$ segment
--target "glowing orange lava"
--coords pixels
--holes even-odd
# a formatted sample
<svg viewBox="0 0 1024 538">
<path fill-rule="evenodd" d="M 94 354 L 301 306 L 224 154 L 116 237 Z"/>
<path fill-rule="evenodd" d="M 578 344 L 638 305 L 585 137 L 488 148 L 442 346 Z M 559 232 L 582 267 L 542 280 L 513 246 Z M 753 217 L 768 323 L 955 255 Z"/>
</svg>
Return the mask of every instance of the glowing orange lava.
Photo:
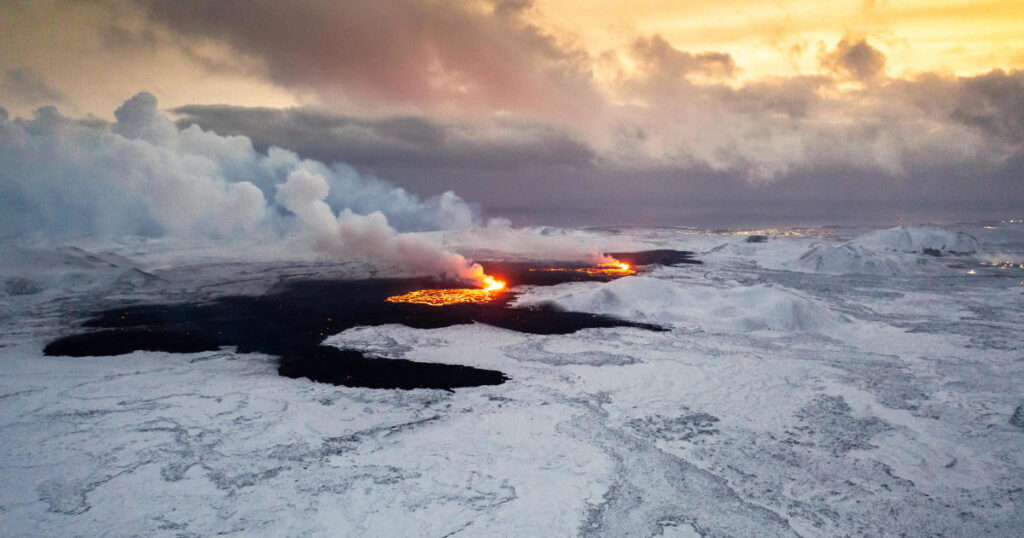
<svg viewBox="0 0 1024 538">
<path fill-rule="evenodd" d="M 636 273 L 629 263 L 622 262 L 612 257 L 610 261 L 603 263 L 597 265 L 596 269 L 599 273 L 608 274 L 615 274 L 628 275 Z"/>
<path fill-rule="evenodd" d="M 401 295 L 388 297 L 386 301 L 396 303 L 405 303 L 424 304 L 432 306 L 441 306 L 472 303 L 481 304 L 492 301 L 505 288 L 506 283 L 488 275 L 484 275 L 482 279 L 485 287 L 477 289 L 471 288 L 441 289 L 427 289 L 414 291 Z"/>
<path fill-rule="evenodd" d="M 594 266 L 582 267 L 562 267 L 538 269 L 529 269 L 532 271 L 571 271 L 583 273 L 590 275 L 604 275 L 623 276 L 635 274 L 637 271 L 629 264 L 607 256 L 605 261 Z"/>
</svg>

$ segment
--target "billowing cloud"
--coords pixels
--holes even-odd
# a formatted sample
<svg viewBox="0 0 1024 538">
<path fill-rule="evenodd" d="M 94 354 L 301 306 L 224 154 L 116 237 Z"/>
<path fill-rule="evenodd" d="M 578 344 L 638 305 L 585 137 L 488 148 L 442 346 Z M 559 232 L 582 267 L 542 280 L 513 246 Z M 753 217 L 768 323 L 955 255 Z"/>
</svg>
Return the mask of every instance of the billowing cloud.
<svg viewBox="0 0 1024 538">
<path fill-rule="evenodd" d="M 259 234 L 275 235 L 289 226 L 282 207 L 274 203 L 278 185 L 297 170 L 318 176 L 328 188 L 323 198 L 332 211 L 346 210 L 355 218 L 372 214 L 401 229 L 437 229 L 472 225 L 475 210 L 451 192 L 425 200 L 375 178 L 361 175 L 348 166 L 301 159 L 295 153 L 273 147 L 263 153 L 256 151 L 247 137 L 221 136 L 194 126 L 181 130 L 156 109 L 156 99 L 149 93 L 139 93 L 115 111 L 116 122 L 109 125 L 73 121 L 51 107 L 41 108 L 31 120 L 0 118 L 0 186 L 3 227 L 7 233 L 133 234 L 220 238 Z"/>
<path fill-rule="evenodd" d="M 331 188 L 324 177 L 306 170 L 297 170 L 289 174 L 285 182 L 277 186 L 276 200 L 296 216 L 304 225 L 301 231 L 311 238 L 315 247 L 339 259 L 363 258 L 385 263 L 394 263 L 414 273 L 444 275 L 461 279 L 482 287 L 487 283 L 481 266 L 420 237 L 398 233 L 390 226 L 386 217 L 379 210 L 366 215 L 359 215 L 346 208 L 337 214 L 326 201 Z"/>
</svg>

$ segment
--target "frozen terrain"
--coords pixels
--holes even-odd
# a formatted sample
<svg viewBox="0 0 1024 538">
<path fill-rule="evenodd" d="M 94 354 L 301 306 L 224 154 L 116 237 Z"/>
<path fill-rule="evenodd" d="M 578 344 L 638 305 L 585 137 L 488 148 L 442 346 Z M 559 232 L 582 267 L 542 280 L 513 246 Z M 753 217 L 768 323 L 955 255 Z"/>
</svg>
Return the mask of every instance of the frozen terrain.
<svg viewBox="0 0 1024 538">
<path fill-rule="evenodd" d="M 144 352 L 108 357 L 46 357 L 41 349 L 54 338 L 82 331 L 79 324 L 97 310 L 135 301 L 203 301 L 229 294 L 261 294 L 283 279 L 372 277 L 366 264 L 290 260 L 287 255 L 241 255 L 149 241 L 5 244 L 0 257 L 0 536 L 206 536 L 211 535 L 488 536 L 1021 536 L 1024 515 L 1024 223 L 997 223 L 867 230 L 837 228 L 724 232 L 663 228 L 543 231 L 569 241 L 613 251 L 667 248 L 693 251 L 704 264 L 655 267 L 619 280 L 514 289 L 520 308 L 548 305 L 664 325 L 666 333 L 629 328 L 590 329 L 567 335 L 529 335 L 479 324 L 424 330 L 395 325 L 356 328 L 325 336 L 325 343 L 388 357 L 497 369 L 511 378 L 501 385 L 443 391 L 349 388 L 279 377 L 274 356 L 235 353 L 231 348 L 192 354 Z M 502 238 L 462 233 L 443 238 L 451 248 L 468 253 L 500 255 Z M 505 238 L 514 259 L 529 258 L 530 245 Z"/>
</svg>

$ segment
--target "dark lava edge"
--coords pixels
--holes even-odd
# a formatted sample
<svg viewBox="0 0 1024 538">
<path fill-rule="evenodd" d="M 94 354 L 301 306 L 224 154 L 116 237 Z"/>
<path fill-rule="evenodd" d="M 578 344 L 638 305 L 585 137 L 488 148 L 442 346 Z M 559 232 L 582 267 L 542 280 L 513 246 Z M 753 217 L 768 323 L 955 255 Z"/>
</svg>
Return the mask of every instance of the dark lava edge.
<svg viewBox="0 0 1024 538">
<path fill-rule="evenodd" d="M 355 350 L 319 345 L 325 337 L 355 326 L 372 326 L 395 323 L 424 330 L 462 324 L 479 323 L 530 334 L 567 334 L 590 328 L 630 327 L 656 331 L 668 330 L 660 326 L 628 321 L 609 316 L 564 311 L 549 305 L 531 308 L 509 308 L 512 293 L 492 303 L 480 305 L 470 304 L 441 307 L 385 302 L 386 297 L 429 287 L 459 287 L 458 283 L 419 278 L 340 281 L 297 281 L 281 283 L 260 297 L 228 296 L 203 304 L 141 304 L 106 310 L 85 322 L 83 326 L 104 329 L 57 339 L 44 348 L 45 355 L 83 356 L 124 354 L 142 350 L 187 353 L 217 350 L 222 346 L 236 346 L 238 351 L 264 353 L 280 357 L 279 375 L 353 387 L 414 389 L 419 388 L 453 389 L 461 387 L 502 384 L 509 378 L 502 372 L 465 366 L 373 357 Z M 587 275 L 571 271 L 541 272 L 529 269 L 549 267 L 543 264 L 487 262 L 488 271 L 507 281 L 510 287 L 521 284 L 550 285 L 572 281 L 608 281 L 618 277 L 603 275 Z M 697 263 L 688 252 L 660 250 L 634 253 L 618 253 L 612 255 L 632 265 Z"/>
</svg>

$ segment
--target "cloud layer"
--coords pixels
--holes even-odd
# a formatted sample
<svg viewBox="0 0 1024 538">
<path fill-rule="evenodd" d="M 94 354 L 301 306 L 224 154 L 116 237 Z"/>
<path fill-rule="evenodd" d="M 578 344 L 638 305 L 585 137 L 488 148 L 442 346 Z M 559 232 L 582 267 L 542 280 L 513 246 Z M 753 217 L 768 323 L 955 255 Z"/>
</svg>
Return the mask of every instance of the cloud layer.
<svg viewBox="0 0 1024 538">
<path fill-rule="evenodd" d="M 453 190 L 496 213 L 591 214 L 578 223 L 621 222 L 676 208 L 677 219 L 691 206 L 716 207 L 724 214 L 763 212 L 798 217 L 816 212 L 854 220 L 868 208 L 888 210 L 888 218 L 910 212 L 947 219 L 1002 215 L 1024 203 L 1021 163 L 1024 159 L 1024 72 L 999 70 L 972 76 L 907 71 L 900 60 L 898 38 L 877 33 L 837 35 L 830 39 L 777 45 L 810 62 L 809 67 L 774 76 L 749 77 L 751 59 L 719 50 L 685 50 L 663 34 L 625 27 L 615 29 L 622 45 L 608 50 L 586 49 L 573 34 L 537 15 L 545 8 L 526 1 L 298 2 L 185 0 L 171 3 L 89 4 L 88 13 L 104 51 L 151 60 L 171 50 L 215 78 L 228 74 L 291 96 L 303 107 L 238 106 L 239 102 L 172 106 L 173 124 L 135 132 L 127 115 L 105 129 L 130 140 L 147 140 L 164 150 L 175 146 L 172 140 L 217 132 L 221 138 L 245 137 L 256 154 L 350 165 L 316 165 L 332 185 L 326 201 L 337 211 L 346 206 L 359 215 L 380 209 L 399 230 L 451 227 L 474 220 L 475 208 L 445 191 Z M 69 99 L 64 87 L 52 87 L 33 65 L 13 65 L 4 79 L 37 105 Z M 274 208 L 275 185 L 286 180 L 287 172 L 262 170 L 245 176 Z M 373 178 L 377 176 L 433 198 L 422 200 Z M 196 80 L 174 81 L 172 76 L 158 85 L 182 89 Z"/>
<path fill-rule="evenodd" d="M 177 34 L 190 39 L 217 39 L 243 54 L 261 61 L 269 79 L 280 85 L 316 91 L 339 100 L 358 100 L 375 104 L 401 102 L 427 106 L 448 106 L 462 110 L 498 108 L 555 112 L 564 107 L 576 108 L 586 83 L 586 58 L 566 53 L 551 36 L 517 16 L 524 3 L 506 2 L 499 3 L 404 0 L 385 2 L 327 2 L 303 1 L 284 4 L 270 0 L 209 2 L 188 0 L 143 4 L 150 20 L 169 27 Z"/>
<path fill-rule="evenodd" d="M 487 126 L 441 121 L 417 116 L 396 116 L 381 118 L 361 118 L 312 109 L 277 109 L 236 107 L 225 105 L 177 107 L 172 112 L 178 116 L 177 124 L 183 128 L 195 124 L 222 134 L 243 134 L 252 139 L 257 148 L 275 146 L 296 148 L 306 156 L 327 162 L 340 161 L 362 167 L 373 168 L 385 164 L 389 168 L 455 167 L 512 169 L 522 165 L 559 166 L 584 166 L 595 156 L 587 146 L 564 131 L 539 122 L 499 121 Z"/>
</svg>

